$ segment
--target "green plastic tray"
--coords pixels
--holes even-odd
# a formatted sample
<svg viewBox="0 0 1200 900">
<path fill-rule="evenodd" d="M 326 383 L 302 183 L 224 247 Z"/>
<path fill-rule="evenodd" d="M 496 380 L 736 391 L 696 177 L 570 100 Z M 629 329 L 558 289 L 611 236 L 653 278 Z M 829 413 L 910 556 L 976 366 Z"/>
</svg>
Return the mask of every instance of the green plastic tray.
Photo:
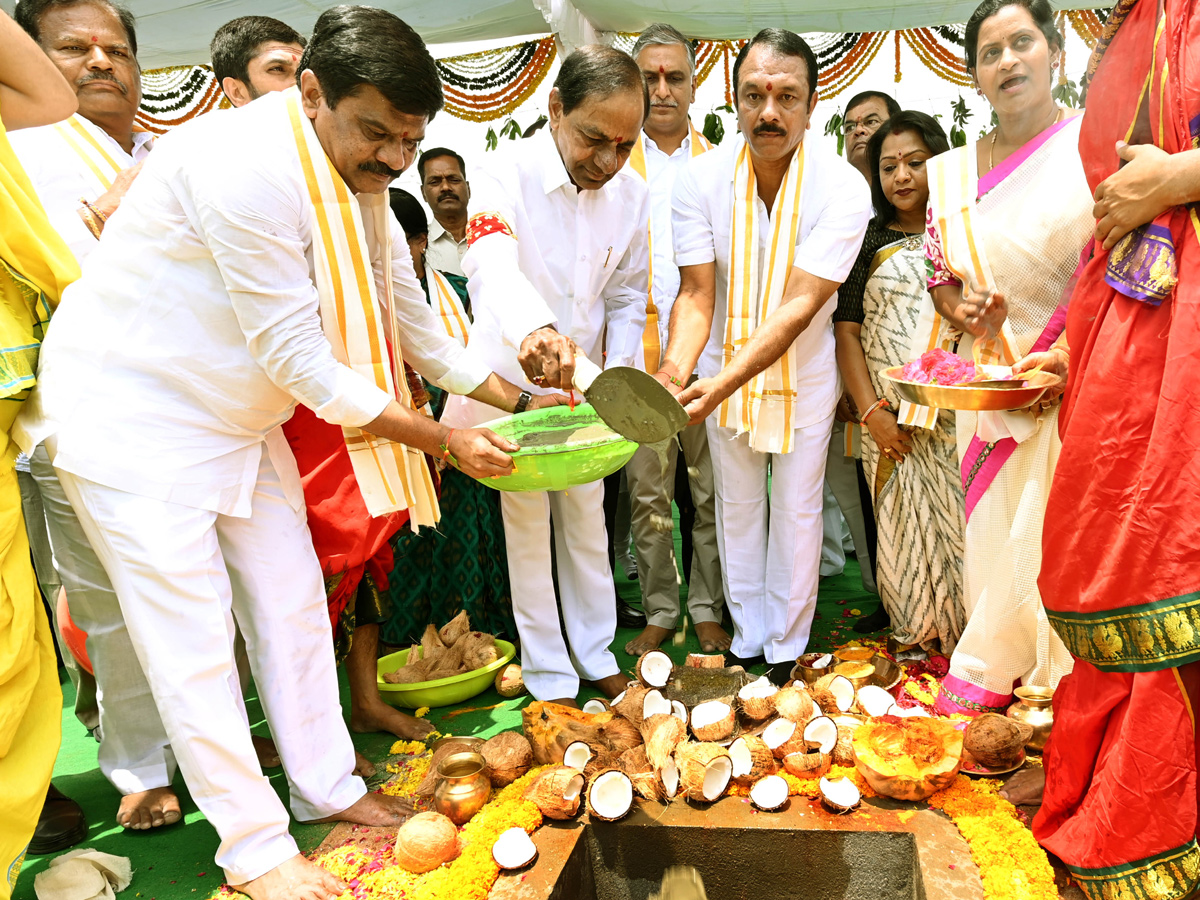
<svg viewBox="0 0 1200 900">
<path fill-rule="evenodd" d="M 573 411 L 566 406 L 550 407 L 504 417 L 480 425 L 521 445 L 521 449 L 513 454 L 516 472 L 508 476 L 481 479 L 481 483 L 500 491 L 558 491 L 599 480 L 620 469 L 639 446 L 607 427 L 589 404 L 578 404 Z M 588 430 L 574 439 L 569 436 L 584 429 Z"/>
<path fill-rule="evenodd" d="M 382 699 L 392 706 L 411 709 L 443 707 L 460 703 L 481 693 L 493 684 L 495 673 L 515 657 L 515 649 L 512 643 L 496 638 L 496 644 L 500 657 L 497 661 L 474 671 L 446 678 L 408 684 L 393 684 L 383 681 L 383 675 L 401 668 L 406 662 L 409 650 L 402 650 L 385 656 L 377 660 L 377 685 Z"/>
</svg>

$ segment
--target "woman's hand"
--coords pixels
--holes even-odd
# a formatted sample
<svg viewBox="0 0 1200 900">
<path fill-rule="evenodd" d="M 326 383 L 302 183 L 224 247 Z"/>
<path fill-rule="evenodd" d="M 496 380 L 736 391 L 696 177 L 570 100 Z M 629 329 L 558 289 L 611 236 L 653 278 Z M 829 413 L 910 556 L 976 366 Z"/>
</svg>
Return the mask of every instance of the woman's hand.
<svg viewBox="0 0 1200 900">
<path fill-rule="evenodd" d="M 899 463 L 903 461 L 903 457 L 912 451 L 911 435 L 899 426 L 895 414 L 882 408 L 871 414 L 866 423 L 867 429 L 883 455 L 892 459 Z"/>
<path fill-rule="evenodd" d="M 487 429 L 453 429 L 449 436 L 448 450 L 454 465 L 465 474 L 477 479 L 511 474 L 514 466 L 512 458 L 509 454 L 519 449 L 518 445 Z"/>
<path fill-rule="evenodd" d="M 1005 296 L 998 292 L 985 293 L 966 289 L 959 307 L 959 311 L 964 323 L 964 329 L 975 337 L 989 339 L 994 338 L 998 335 L 1007 316 L 1007 304 Z"/>
<path fill-rule="evenodd" d="M 1033 408 L 1038 413 L 1048 408 L 1061 397 L 1065 390 L 1069 373 L 1069 355 L 1066 350 L 1059 348 L 1052 348 L 1048 351 L 1032 353 L 1017 362 L 1012 368 L 1013 374 L 1018 375 L 1041 365 L 1043 371 L 1057 375 L 1061 378 L 1060 384 L 1053 388 L 1047 390 Z"/>
<path fill-rule="evenodd" d="M 1170 197 L 1170 184 L 1174 173 L 1172 155 L 1153 145 L 1130 145 L 1118 140 L 1117 155 L 1127 163 L 1097 186 L 1093 214 L 1096 220 L 1095 239 L 1107 251 L 1129 233 L 1140 226 L 1152 221 L 1174 205 Z"/>
</svg>

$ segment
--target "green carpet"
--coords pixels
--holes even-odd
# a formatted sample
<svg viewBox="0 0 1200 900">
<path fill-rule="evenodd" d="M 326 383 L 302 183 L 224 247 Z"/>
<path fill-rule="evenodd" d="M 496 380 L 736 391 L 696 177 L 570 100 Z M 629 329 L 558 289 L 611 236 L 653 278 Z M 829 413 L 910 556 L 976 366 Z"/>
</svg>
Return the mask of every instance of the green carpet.
<svg viewBox="0 0 1200 900">
<path fill-rule="evenodd" d="M 206 898 L 222 884 L 223 877 L 213 860 L 219 842 L 216 833 L 199 812 L 179 776 L 174 783 L 180 792 L 185 818 L 181 824 L 147 832 L 125 831 L 114 823 L 119 796 L 97 770 L 97 745 L 72 714 L 73 692 L 70 683 L 64 683 L 63 742 L 55 768 L 54 781 L 57 787 L 82 805 L 91 827 L 84 846 L 130 858 L 135 872 L 131 886 L 121 895 L 124 900 L 182 900 L 193 897 Z M 844 574 L 822 580 L 810 649 L 828 649 L 851 641 L 855 635 L 849 627 L 854 609 L 868 614 L 878 601 L 862 590 L 857 562 L 849 559 Z M 488 736 L 520 726 L 520 711 L 531 699 L 527 696 L 505 701 L 491 689 L 459 706 L 437 709 L 427 716 L 441 732 Z M 18 881 L 13 900 L 34 900 L 33 877 L 47 866 L 49 857 L 28 857 Z M 356 748 L 376 763 L 386 757 L 394 738 L 382 735 L 352 735 Z M 315 848 L 329 831 L 330 825 L 302 825 L 292 822 L 291 831 L 303 852 Z M 612 648 L 623 670 L 629 671 L 634 661 L 622 648 L 637 632 L 632 629 L 619 629 Z M 247 697 L 248 710 L 255 734 L 268 734 L 257 695 Z M 691 629 L 683 646 L 664 645 L 664 649 L 679 663 L 688 652 L 700 652 Z M 617 575 L 618 594 L 630 602 L 640 602 L 637 584 Z M 281 769 L 275 769 L 269 780 L 286 804 L 289 790 Z M 340 679 L 344 709 L 349 707 L 348 689 L 343 672 Z M 584 698 L 596 693 L 585 691 Z"/>
</svg>

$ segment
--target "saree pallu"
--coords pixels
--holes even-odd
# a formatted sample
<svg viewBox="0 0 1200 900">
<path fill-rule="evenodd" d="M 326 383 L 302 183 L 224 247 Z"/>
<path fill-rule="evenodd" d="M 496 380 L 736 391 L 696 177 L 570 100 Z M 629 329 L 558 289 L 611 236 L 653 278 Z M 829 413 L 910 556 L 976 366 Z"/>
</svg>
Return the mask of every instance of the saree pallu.
<svg viewBox="0 0 1200 900">
<path fill-rule="evenodd" d="M 1200 226 L 1194 207 L 1173 208 L 1109 253 L 1099 251 L 1085 269 L 1071 304 L 1067 325 L 1073 368 L 1062 415 L 1063 450 L 1047 509 L 1044 564 L 1039 581 L 1051 623 L 1080 662 L 1055 697 L 1056 728 L 1046 754 L 1047 783 L 1043 808 L 1033 824 L 1036 837 L 1063 860 L 1089 897 L 1181 900 L 1200 885 L 1195 717 L 1200 671 L 1200 421 L 1194 396 L 1200 372 Z M 1200 131 L 1200 18 L 1189 1 L 1122 3 L 1114 14 L 1119 23 L 1089 92 L 1090 109 L 1079 144 L 1092 188 L 1118 169 L 1115 140 L 1155 145 L 1171 154 L 1193 149 Z M 1178 281 L 1171 293 L 1156 298 L 1155 287 L 1173 269 Z M 1139 260 L 1154 260 L 1154 267 L 1131 265 Z"/>
<path fill-rule="evenodd" d="M 936 704 L 940 713 L 1003 712 L 1010 702 L 1014 683 L 1054 686 L 1072 667 L 1071 657 L 1046 620 L 1036 581 L 1041 562 L 1042 521 L 1060 447 L 1056 406 L 1038 416 L 1031 412 L 1004 413 L 1004 423 L 1016 437 L 992 437 L 977 413 L 960 411 L 955 422 L 966 511 L 963 603 L 968 621 L 951 660 L 951 667 Z M 1000 360 L 1003 365 L 1050 346 L 1062 330 L 1061 306 L 1093 227 L 1092 201 L 1075 146 L 1081 120 L 1073 118 L 1052 126 L 982 177 L 975 177 L 975 147 L 949 152 L 965 154 L 976 189 L 970 224 L 973 241 L 986 257 L 990 280 L 1008 298 L 1009 312 L 1005 333 L 1013 358 Z M 936 208 L 937 193 L 931 193 L 931 217 L 955 222 L 953 212 Z M 954 272 L 972 272 L 971 260 L 948 257 L 945 261 Z M 958 353 L 972 359 L 976 339 L 964 334 Z M 932 183 L 943 165 L 945 154 L 930 161 Z"/>
<path fill-rule="evenodd" d="M 943 653 L 952 653 L 966 622 L 962 598 L 962 565 L 964 534 L 964 499 L 959 473 L 954 411 L 939 410 L 932 429 L 909 429 L 913 449 L 900 464 L 882 454 L 867 428 L 862 433 L 863 460 L 874 503 L 877 532 L 876 579 L 880 597 L 891 619 L 894 636 L 902 643 L 932 647 L 939 642 Z M 915 243 L 906 239 L 881 248 L 875 256 L 863 296 L 864 317 L 860 338 L 876 394 L 898 408 L 901 400 L 893 384 L 880 375 L 884 369 L 906 363 L 926 293 L 924 256 L 919 237 Z"/>
</svg>

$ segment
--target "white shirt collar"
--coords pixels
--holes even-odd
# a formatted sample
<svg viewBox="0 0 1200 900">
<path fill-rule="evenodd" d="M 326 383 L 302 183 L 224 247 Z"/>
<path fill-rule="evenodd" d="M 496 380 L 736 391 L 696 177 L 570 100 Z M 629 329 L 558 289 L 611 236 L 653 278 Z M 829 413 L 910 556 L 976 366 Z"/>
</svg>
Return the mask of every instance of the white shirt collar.
<svg viewBox="0 0 1200 900">
<path fill-rule="evenodd" d="M 543 187 L 547 195 L 561 187 L 571 184 L 571 180 L 556 146 L 551 129 L 547 126 L 529 139 L 537 142 L 535 148 L 542 156 Z"/>
<path fill-rule="evenodd" d="M 691 155 L 691 127 L 689 122 L 688 131 L 681 145 L 675 152 L 670 155 L 672 157 L 681 154 Z M 650 136 L 643 131 L 643 136 L 646 146 L 653 149 L 665 156 L 665 151 L 662 151 Z"/>
</svg>

